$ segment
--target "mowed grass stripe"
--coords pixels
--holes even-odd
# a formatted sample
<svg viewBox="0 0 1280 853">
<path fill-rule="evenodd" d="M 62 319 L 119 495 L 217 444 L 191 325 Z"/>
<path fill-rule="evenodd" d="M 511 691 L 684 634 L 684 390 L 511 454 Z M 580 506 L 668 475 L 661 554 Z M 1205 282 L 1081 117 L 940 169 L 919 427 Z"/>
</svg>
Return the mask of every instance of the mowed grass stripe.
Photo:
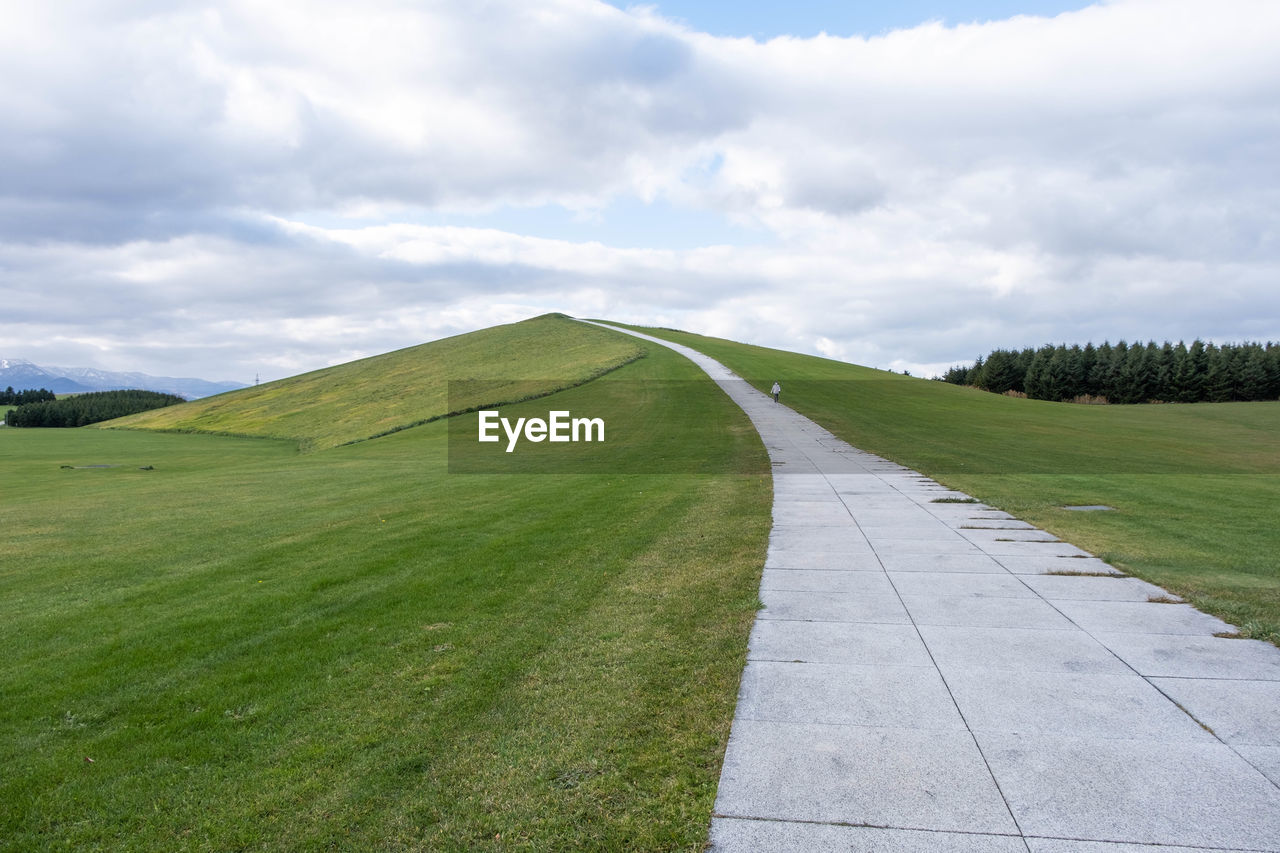
<svg viewBox="0 0 1280 853">
<path fill-rule="evenodd" d="M 766 475 L 449 475 L 445 466 L 446 423 L 438 422 L 358 444 L 299 456 L 290 442 L 130 431 L 0 430 L 0 460 L 14 475 L 0 499 L 0 521 L 14 545 L 0 571 L 0 638 L 9 654 L 0 679 L 0 849 L 161 850 L 701 849 L 705 836 L 757 595 L 769 525 L 770 485 Z M 575 405 L 593 406 L 593 386 L 657 378 L 652 396 L 600 393 L 616 418 L 629 399 L 654 431 L 650 451 L 712 457 L 721 470 L 767 469 L 763 447 L 737 408 L 685 360 L 659 350 L 575 391 Z M 60 464 L 119 464 L 119 468 L 63 471 Z"/>
<path fill-rule="evenodd" d="M 1164 587 L 1205 610 L 1242 627 L 1242 635 L 1280 643 L 1280 529 L 1273 520 L 1280 501 L 1280 402 L 1133 406 L 1086 406 L 1016 399 L 819 358 L 664 329 L 634 328 L 691 347 L 719 360 L 762 390 L 780 379 L 785 402 L 859 448 L 890 458 L 1012 513 L 1102 557 L 1123 570 Z M 1114 512 L 1071 513 L 1062 506 L 1094 504 L 1116 507 Z"/>
<path fill-rule="evenodd" d="M 383 435 L 479 405 L 541 395 L 583 383 L 644 355 L 645 349 L 629 338 L 574 322 L 563 315 L 550 314 L 517 323 L 489 328 L 175 406 L 110 421 L 101 427 L 164 430 L 293 439 L 303 450 L 318 450 Z M 461 381 L 478 381 L 476 394 L 458 393 Z M 453 400 L 449 396 L 449 381 L 455 382 Z"/>
</svg>

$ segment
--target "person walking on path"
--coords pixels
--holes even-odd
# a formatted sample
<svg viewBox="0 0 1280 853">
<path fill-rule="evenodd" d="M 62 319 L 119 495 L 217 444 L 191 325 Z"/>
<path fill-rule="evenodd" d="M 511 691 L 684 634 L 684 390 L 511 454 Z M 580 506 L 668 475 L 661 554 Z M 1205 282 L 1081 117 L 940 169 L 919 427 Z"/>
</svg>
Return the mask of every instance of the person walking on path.
<svg viewBox="0 0 1280 853">
<path fill-rule="evenodd" d="M 771 389 L 771 394 L 775 403 L 779 402 L 781 387 L 778 381 L 775 381 Z"/>
</svg>

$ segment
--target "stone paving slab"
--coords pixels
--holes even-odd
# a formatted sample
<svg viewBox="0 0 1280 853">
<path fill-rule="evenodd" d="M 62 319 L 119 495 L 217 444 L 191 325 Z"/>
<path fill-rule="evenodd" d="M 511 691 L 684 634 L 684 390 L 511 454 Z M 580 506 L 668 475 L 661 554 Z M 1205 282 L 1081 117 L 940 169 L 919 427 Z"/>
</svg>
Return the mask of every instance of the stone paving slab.
<svg viewBox="0 0 1280 853">
<path fill-rule="evenodd" d="M 780 500 L 792 505 L 818 504 L 843 506 L 838 496 L 828 489 L 825 493 L 815 491 L 799 490 L 780 493 L 775 490 L 774 496 L 775 500 Z"/>
<path fill-rule="evenodd" d="M 1053 557 L 1086 558 L 1092 555 L 1069 543 L 1053 541 L 993 541 L 981 543 L 980 547 L 984 552 L 993 556 L 1018 556 L 1040 558 Z"/>
<path fill-rule="evenodd" d="M 726 755 L 716 813 L 728 817 L 750 816 L 761 818 L 984 833 L 1015 833 L 1017 829 L 969 732 L 806 724 L 789 724 L 742 719 L 735 722 L 736 750 Z"/>
<path fill-rule="evenodd" d="M 881 561 L 873 551 L 856 550 L 852 552 L 791 550 L 777 549 L 771 547 L 767 553 L 765 568 L 800 568 L 817 570 L 868 571 L 883 571 Z"/>
<path fill-rule="evenodd" d="M 837 502 L 784 500 L 775 502 L 773 509 L 773 521 L 779 524 L 834 525 L 848 525 L 852 522 L 847 509 L 842 503 Z"/>
<path fill-rule="evenodd" d="M 1183 635 L 1095 632 L 1093 636 L 1140 674 L 1150 677 L 1168 677 L 1280 681 L 1280 649 L 1262 641 Z"/>
<path fill-rule="evenodd" d="M 927 511 L 914 507 L 903 507 L 901 508 L 880 508 L 871 510 L 863 509 L 857 510 L 852 516 L 862 528 L 915 526 L 930 524 L 935 520 Z"/>
<path fill-rule="evenodd" d="M 850 519 L 844 524 L 835 526 L 775 525 L 776 535 L 771 535 L 770 549 L 785 550 L 857 552 L 874 553 L 863 532 Z"/>
<path fill-rule="evenodd" d="M 1027 848 L 1021 838 L 1014 836 L 981 835 L 824 824 L 715 818 L 712 823 L 711 837 L 712 849 L 726 853 L 816 853 L 820 851 L 847 851 L 851 853 L 1026 853 Z"/>
<path fill-rule="evenodd" d="M 897 553 L 899 554 L 877 554 L 879 562 L 884 570 L 891 572 L 942 572 L 1007 574 L 1008 570 L 993 558 L 985 554 L 975 553 L 953 555 Z"/>
<path fill-rule="evenodd" d="M 789 475 L 775 472 L 773 479 L 775 494 L 784 494 L 790 491 L 801 491 L 834 495 L 835 491 L 825 474 L 815 473 L 800 475 Z"/>
<path fill-rule="evenodd" d="M 1221 632 L 1231 633 L 1235 627 L 1186 604 L 1120 601 L 1060 600 L 1054 603 L 1062 613 L 1087 631 L 1117 630 L 1138 633 L 1209 635 Z"/>
<path fill-rule="evenodd" d="M 975 545 L 959 536 L 943 540 L 921 539 L 879 539 L 874 544 L 874 551 L 880 555 L 919 554 L 979 555 L 984 552 Z"/>
<path fill-rule="evenodd" d="M 1008 573 L 982 573 L 972 574 L 887 571 L 889 576 L 898 592 L 904 595 L 955 595 L 977 597 L 1018 598 L 1037 598 L 1034 592 L 1017 577 Z"/>
<path fill-rule="evenodd" d="M 1212 742 L 1216 739 L 1148 682 L 1132 672 L 1107 674 L 1041 673 L 985 669 L 952 669 L 947 672 L 947 685 L 971 730 L 1030 734 L 1057 735 L 1065 732 L 1098 739 L 1128 739 L 1137 731 L 1162 742 Z"/>
<path fill-rule="evenodd" d="M 1235 747 L 1236 751 L 1247 761 L 1265 775 L 1276 785 L 1280 787 L 1280 747 L 1269 747 L 1249 745 L 1240 745 Z"/>
<path fill-rule="evenodd" d="M 955 528 L 955 532 L 967 539 L 983 546 L 994 543 L 1007 541 L 1020 542 L 1059 542 L 1056 536 L 1045 531 L 1029 528 L 1012 529 L 1008 528 L 988 528 L 961 527 Z"/>
<path fill-rule="evenodd" d="M 937 596 L 904 594 L 902 598 L 911 619 L 916 625 L 933 625 L 963 627 L 1069 629 L 1077 627 L 1046 602 L 1038 598 L 995 598 L 970 595 L 943 595 Z"/>
<path fill-rule="evenodd" d="M 971 510 L 972 514 L 968 516 L 971 520 L 979 521 L 984 520 L 1000 520 L 1017 521 L 1017 519 L 1012 515 L 1003 511 L 990 509 L 979 511 L 975 511 Z"/>
<path fill-rule="evenodd" d="M 1038 838 L 1026 838 L 1030 853 L 1158 853 L 1207 853 L 1250 853 L 1250 851 L 1232 848 L 1222 848 L 1190 847 L 1163 845 L 1155 848 L 1149 845 Z"/>
<path fill-rule="evenodd" d="M 970 518 L 962 518 L 956 529 L 960 531 L 983 530 L 1008 531 L 1024 531 L 1037 532 L 1045 536 L 1053 536 L 1040 530 L 1029 523 L 1011 518 L 1007 519 L 981 520 Z"/>
<path fill-rule="evenodd" d="M 915 628 L 910 625 L 757 620 L 752 632 L 748 653 L 748 660 L 766 660 L 850 664 L 931 665 L 930 657 Z"/>
<path fill-rule="evenodd" d="M 1280 848 L 1280 790 L 1225 744 L 1053 737 L 977 731 L 976 737 L 1023 832 L 1029 835 L 1149 844 L 1251 848 L 1268 839 L 1274 849 Z"/>
<path fill-rule="evenodd" d="M 1218 679 L 1152 678 L 1151 683 L 1180 705 L 1197 720 L 1211 729 L 1217 737 L 1232 745 L 1244 744 L 1280 748 L 1280 681 L 1234 681 L 1226 683 Z"/>
<path fill-rule="evenodd" d="M 1040 596 L 1048 600 L 1147 601 L 1152 598 L 1168 595 L 1161 588 L 1136 578 L 1126 577 L 1079 577 L 1044 575 L 1021 575 L 1023 582 Z M 1177 600 L 1177 596 L 1168 596 Z"/>
<path fill-rule="evenodd" d="M 965 731 L 966 726 L 936 669 L 924 666 L 880 666 L 813 664 L 767 661 L 749 661 L 742 676 L 737 717 L 748 719 L 787 722 Z"/>
<path fill-rule="evenodd" d="M 1004 669 L 1026 674 L 1051 672 L 1062 673 L 1125 673 L 1129 668 L 1098 641 L 1076 630 L 927 626 L 920 625 L 918 629 L 937 665 L 946 677 L 952 671 L 963 669 Z"/>
<path fill-rule="evenodd" d="M 950 541 L 963 538 L 955 531 L 942 525 L 935 524 L 925 525 L 919 522 L 914 524 L 872 525 L 865 524 L 859 518 L 859 528 L 868 541 L 874 544 L 884 540 L 911 540 L 928 539 Z"/>
<path fill-rule="evenodd" d="M 847 593 L 779 590 L 762 588 L 760 595 L 764 607 L 757 615 L 758 619 L 869 623 L 909 624 L 911 620 L 900 598 L 896 594 L 872 595 L 861 593 Z"/>
<path fill-rule="evenodd" d="M 876 571 L 820 570 L 773 568 L 767 568 L 762 572 L 761 591 L 774 590 L 842 593 L 862 593 L 870 595 L 895 595 L 896 591 L 885 573 Z"/>
<path fill-rule="evenodd" d="M 1052 575 L 1064 573 L 1073 573 L 1077 576 L 1088 574 L 1101 574 L 1121 577 L 1122 573 L 1100 559 L 1094 558 L 1062 557 L 1055 555 L 1032 556 L 1020 555 L 1001 555 L 995 559 L 1009 571 L 1016 574 L 1041 574 Z"/>
</svg>

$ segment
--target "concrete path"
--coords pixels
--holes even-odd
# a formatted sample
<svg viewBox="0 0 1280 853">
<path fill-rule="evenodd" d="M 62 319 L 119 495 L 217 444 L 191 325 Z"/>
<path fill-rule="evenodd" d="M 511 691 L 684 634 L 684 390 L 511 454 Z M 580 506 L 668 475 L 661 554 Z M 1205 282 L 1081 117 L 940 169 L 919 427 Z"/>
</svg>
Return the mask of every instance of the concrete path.
<svg viewBox="0 0 1280 853">
<path fill-rule="evenodd" d="M 765 606 L 755 623 L 711 825 L 713 851 L 1029 851 L 1033 853 L 1143 853 L 1154 850 L 1280 851 L 1280 650 L 1266 643 L 1214 637 L 1234 628 L 1183 603 L 1153 603 L 1167 593 L 1138 579 L 1090 575 L 1115 573 L 1107 564 L 1004 513 L 973 502 L 908 469 L 855 449 L 751 387 L 714 360 L 681 346 L 639 335 L 691 357 L 742 406 L 759 431 L 773 461 L 774 521 L 760 594 Z"/>
</svg>

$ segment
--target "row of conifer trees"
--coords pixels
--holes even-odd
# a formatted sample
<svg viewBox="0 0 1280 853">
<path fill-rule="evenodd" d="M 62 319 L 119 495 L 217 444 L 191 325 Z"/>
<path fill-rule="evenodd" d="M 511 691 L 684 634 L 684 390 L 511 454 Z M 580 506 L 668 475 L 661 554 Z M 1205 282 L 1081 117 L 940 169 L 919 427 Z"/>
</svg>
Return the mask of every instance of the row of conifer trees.
<svg viewBox="0 0 1280 853">
<path fill-rule="evenodd" d="M 1175 402 L 1217 402 L 1271 400 L 1280 399 L 1280 345 L 1269 342 L 1217 345 L 1196 340 L 1191 344 L 1125 343 L 1095 345 L 1047 345 L 1037 349 L 1009 350 L 997 349 L 968 367 L 954 366 L 941 378 L 950 383 L 975 386 L 995 393 L 1020 392 L 1031 398 L 1055 401 L 1075 400 L 1118 403 Z"/>
<path fill-rule="evenodd" d="M 0 391 L 0 405 L 22 405 L 36 402 L 51 401 L 56 399 L 55 393 L 46 389 L 28 389 L 17 391 L 12 386 L 8 386 L 4 391 Z"/>
<path fill-rule="evenodd" d="M 9 410 L 5 416 L 5 424 L 15 427 L 78 427 L 186 401 L 180 396 L 144 390 L 121 390 L 115 391 L 92 392 L 70 395 L 58 400 L 30 403 Z"/>
</svg>

